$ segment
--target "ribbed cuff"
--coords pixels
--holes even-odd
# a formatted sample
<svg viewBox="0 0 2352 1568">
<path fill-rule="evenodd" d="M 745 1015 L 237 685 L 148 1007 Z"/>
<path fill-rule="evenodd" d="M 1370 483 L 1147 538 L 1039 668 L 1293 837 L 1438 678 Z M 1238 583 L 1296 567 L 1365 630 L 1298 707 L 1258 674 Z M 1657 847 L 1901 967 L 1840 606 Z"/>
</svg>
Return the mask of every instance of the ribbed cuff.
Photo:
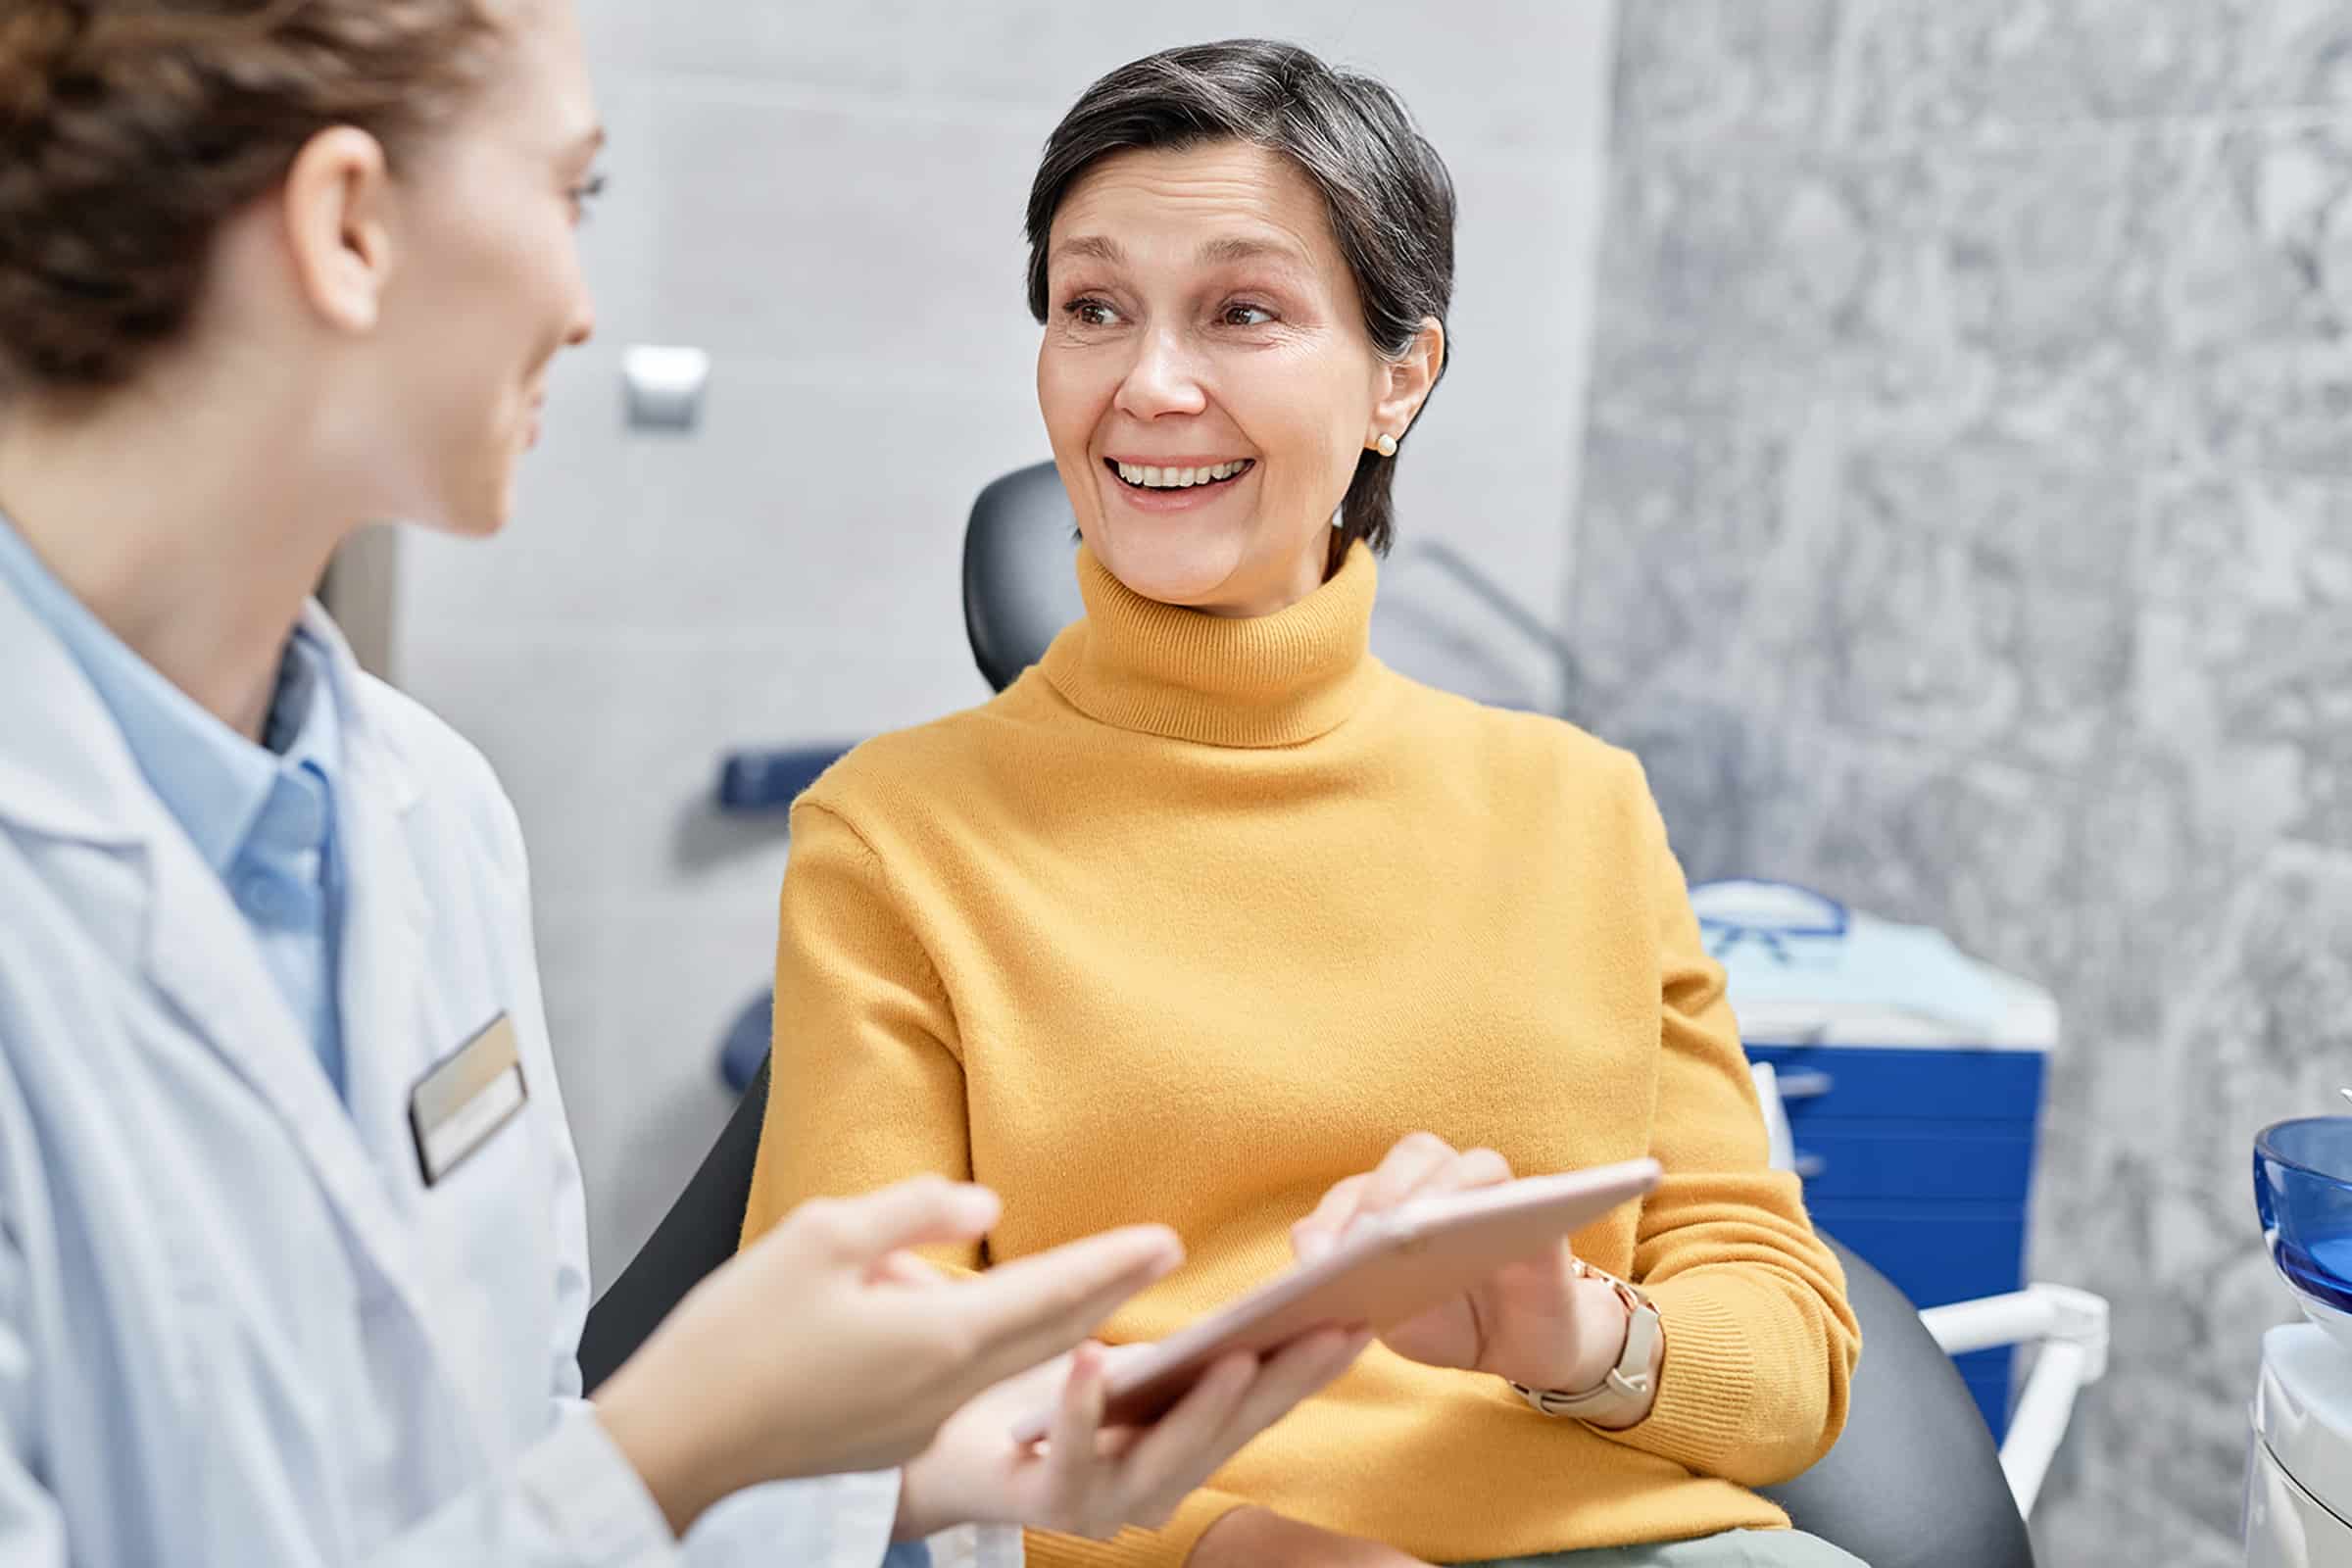
<svg viewBox="0 0 2352 1568">
<path fill-rule="evenodd" d="M 1719 1289 L 1725 1282 L 1695 1273 L 1669 1280 L 1645 1291 L 1660 1316 L 1666 1346 L 1656 1397 L 1649 1415 L 1632 1427 L 1601 1434 L 1634 1448 L 1673 1460 L 1699 1474 L 1720 1475 L 1754 1444 L 1753 1418 L 1759 1358 L 1776 1358 L 1776 1364 L 1789 1365 L 1779 1345 L 1758 1343 L 1759 1330 L 1769 1333 L 1773 1315 L 1741 1309 Z"/>
<path fill-rule="evenodd" d="M 1203 1489 L 1188 1497 L 1165 1528 L 1152 1532 L 1131 1529 L 1106 1542 L 1077 1537 L 1032 1533 L 1027 1538 L 1029 1568 L 1183 1568 L 1202 1535 L 1215 1523 L 1236 1509 L 1250 1505 L 1244 1497 Z"/>
</svg>

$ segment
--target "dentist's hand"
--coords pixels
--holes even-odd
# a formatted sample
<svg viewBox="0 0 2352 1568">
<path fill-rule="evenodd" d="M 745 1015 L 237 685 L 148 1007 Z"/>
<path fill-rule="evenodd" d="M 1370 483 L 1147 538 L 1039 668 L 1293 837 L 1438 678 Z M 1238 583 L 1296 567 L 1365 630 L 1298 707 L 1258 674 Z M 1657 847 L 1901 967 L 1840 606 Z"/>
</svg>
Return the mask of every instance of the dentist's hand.
<svg viewBox="0 0 2352 1568">
<path fill-rule="evenodd" d="M 1163 1227 L 1138 1227 L 1104 1234 L 960 1280 L 922 1266 L 905 1249 L 978 1239 L 996 1222 L 1001 1205 L 986 1190 L 922 1177 L 863 1198 L 810 1201 L 691 1292 L 641 1350 L 610 1379 L 595 1400 L 600 1418 L 680 1535 L 717 1499 L 760 1482 L 898 1465 L 928 1447 L 946 1419 L 979 1393 L 1073 1348 L 1117 1305 L 1181 1262 L 1181 1244 Z"/>
<path fill-rule="evenodd" d="M 1104 1540 L 1129 1524 L 1152 1530 L 1165 1524 L 1182 1501 L 1253 1438 L 1346 1370 L 1370 1342 L 1366 1333 L 1326 1330 L 1292 1344 L 1262 1362 L 1245 1352 L 1221 1360 L 1174 1408 L 1147 1427 L 1104 1425 L 1106 1351 L 1091 1343 L 1055 1362 L 989 1391 L 949 1420 L 931 1448 L 906 1466 L 896 1538 L 914 1539 L 964 1521 L 1009 1524 Z M 1051 1436 L 1040 1446 L 1014 1444 L 1013 1425 L 1044 1401 L 1058 1399 Z"/>
<path fill-rule="evenodd" d="M 1623 1353 L 1630 1321 L 1625 1305 L 1605 1282 L 1576 1276 L 1571 1249 L 1564 1241 L 1537 1257 L 1503 1267 L 1475 1288 L 1383 1333 L 1382 1342 L 1397 1354 L 1425 1364 L 1485 1372 L 1536 1389 L 1579 1392 L 1598 1387 Z M 1495 1151 L 1481 1149 L 1462 1153 L 1432 1134 L 1416 1132 L 1397 1143 L 1376 1170 L 1337 1183 L 1310 1215 L 1293 1228 L 1294 1249 L 1302 1260 L 1313 1260 L 1336 1247 L 1353 1224 L 1417 1198 L 1496 1185 L 1513 1179 L 1510 1166 Z"/>
</svg>

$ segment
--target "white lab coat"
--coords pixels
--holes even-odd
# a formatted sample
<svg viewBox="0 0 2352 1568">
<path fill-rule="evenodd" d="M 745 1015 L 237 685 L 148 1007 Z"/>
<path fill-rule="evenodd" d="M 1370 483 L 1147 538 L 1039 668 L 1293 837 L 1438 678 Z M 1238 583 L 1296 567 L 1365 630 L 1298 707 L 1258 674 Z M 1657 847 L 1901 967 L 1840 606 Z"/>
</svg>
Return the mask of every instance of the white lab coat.
<svg viewBox="0 0 2352 1568">
<path fill-rule="evenodd" d="M 49 628 L 0 585 L 0 1562 L 16 1565 L 632 1565 L 713 1560 L 870 1568 L 882 1558 L 897 1495 L 893 1474 L 761 1488 L 730 1501 L 681 1555 L 641 1485 L 579 1403 L 575 1346 L 590 1297 L 580 1178 L 559 1097 L 534 964 L 522 845 L 512 809 L 481 756 L 423 710 L 361 672 L 320 611 L 305 622 L 328 649 L 347 751 L 335 808 L 349 871 L 341 953 L 349 1108 L 338 1101 L 229 896 L 148 786 L 100 700 Z M 417 1077 L 504 1011 L 516 1026 L 529 1104 L 436 1188 L 422 1182 L 406 1114 Z"/>
</svg>

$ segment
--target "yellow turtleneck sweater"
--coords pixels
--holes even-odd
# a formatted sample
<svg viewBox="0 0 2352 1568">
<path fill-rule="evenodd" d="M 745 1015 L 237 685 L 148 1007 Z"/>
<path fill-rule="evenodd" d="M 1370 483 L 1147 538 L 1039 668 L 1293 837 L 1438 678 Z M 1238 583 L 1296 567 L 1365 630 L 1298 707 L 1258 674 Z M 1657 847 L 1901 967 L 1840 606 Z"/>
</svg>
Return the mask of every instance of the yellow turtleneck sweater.
<svg viewBox="0 0 2352 1568">
<path fill-rule="evenodd" d="M 1444 1563 L 1785 1526 L 1780 1510 L 1746 1490 L 1801 1471 L 1840 1430 L 1858 1340 L 1838 1264 L 1811 1230 L 1793 1178 L 1765 1169 L 1766 1140 L 1733 1021 L 1639 763 L 1558 720 L 1484 708 L 1402 679 L 1366 652 L 1377 567 L 1360 544 L 1334 578 L 1301 603 L 1264 619 L 1221 619 L 1139 599 L 1080 551 L 1087 616 L 988 705 L 859 747 L 796 805 L 782 905 L 772 1086 L 745 1233 L 756 1237 L 800 1202 L 931 1171 L 995 1187 L 1006 1204 L 986 1257 L 1013 1258 L 1126 1222 L 1165 1221 L 1185 1238 L 1190 1261 L 1111 1319 L 1112 1342 L 1158 1338 L 1288 1266 L 1288 1230 L 1336 1180 L 1369 1169 L 1409 1130 L 1498 1150 L 1525 1175 L 1654 1154 L 1668 1171 L 1661 1188 L 1575 1238 L 1581 1257 L 1646 1288 L 1665 1323 L 1665 1365 L 1652 1414 L 1620 1434 L 1536 1414 L 1499 1379 L 1411 1364 L 1380 1348 L 1239 1456 L 1162 1531 L 1102 1543 L 1033 1536 L 1035 1564 L 1179 1564 L 1217 1516 L 1247 1501 Z"/>
</svg>

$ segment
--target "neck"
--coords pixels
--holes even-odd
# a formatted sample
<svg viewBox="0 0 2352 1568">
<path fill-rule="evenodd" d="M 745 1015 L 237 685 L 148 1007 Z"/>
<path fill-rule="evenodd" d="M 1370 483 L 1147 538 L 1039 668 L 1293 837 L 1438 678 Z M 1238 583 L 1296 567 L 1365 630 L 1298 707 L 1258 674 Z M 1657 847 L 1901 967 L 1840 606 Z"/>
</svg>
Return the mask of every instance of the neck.
<svg viewBox="0 0 2352 1568">
<path fill-rule="evenodd" d="M 288 456 L 283 429 L 233 397 L 151 397 L 132 392 L 70 416 L 28 406 L 0 424 L 0 510 L 63 584 L 136 654 L 194 700 L 242 734 L 259 739 L 286 641 L 337 544 L 363 519 L 338 515 L 318 476 Z"/>
<path fill-rule="evenodd" d="M 1330 582 L 1275 613 L 1248 618 L 1216 615 L 1144 598 L 1127 588 L 1082 545 L 1077 571 L 1089 614 L 1057 636 L 1040 662 L 1045 677 L 1075 707 L 1100 722 L 1173 739 L 1241 749 L 1293 746 L 1317 738 L 1348 719 L 1369 696 L 1380 667 L 1368 655 L 1369 620 L 1377 586 L 1377 565 L 1368 548 L 1353 548 Z"/>
</svg>

